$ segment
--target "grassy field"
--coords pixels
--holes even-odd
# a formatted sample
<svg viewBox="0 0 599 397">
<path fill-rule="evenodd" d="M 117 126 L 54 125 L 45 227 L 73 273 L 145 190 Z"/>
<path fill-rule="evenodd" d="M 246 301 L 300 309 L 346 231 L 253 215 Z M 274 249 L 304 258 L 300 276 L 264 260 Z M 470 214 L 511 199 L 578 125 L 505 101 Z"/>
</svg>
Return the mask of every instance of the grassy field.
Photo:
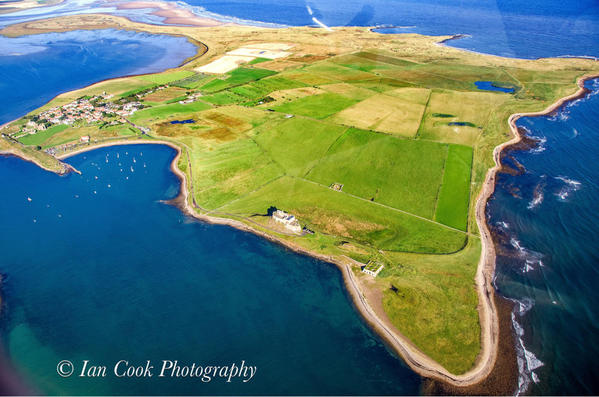
<svg viewBox="0 0 599 397">
<path fill-rule="evenodd" d="M 433 142 L 399 139 L 391 136 L 355 129 L 351 129 L 331 147 L 326 156 L 310 172 L 306 178 L 327 186 L 333 183 L 341 183 L 345 192 L 421 216 L 432 219 L 438 191 L 441 181 L 447 149 L 446 145 Z"/>
<path fill-rule="evenodd" d="M 163 83 L 176 87 L 141 100 L 148 107 L 129 117 L 132 122 L 150 128 L 150 137 L 166 139 L 185 149 L 178 167 L 190 177 L 194 201 L 211 215 L 232 218 L 316 252 L 334 256 L 345 255 L 364 263 L 372 260 L 386 264 L 378 277 L 363 284 L 375 289 L 390 321 L 425 353 L 456 374 L 470 369 L 479 351 L 480 335 L 474 277 L 481 249 L 471 202 L 480 190 L 484 177 L 492 162 L 492 148 L 510 138 L 507 120 L 512 113 L 541 110 L 557 99 L 575 91 L 575 77 L 598 67 L 589 60 L 567 59 L 518 60 L 474 54 L 435 44 L 440 39 L 414 35 L 379 35 L 362 28 L 338 28 L 326 34 L 319 29 L 263 29 L 256 27 L 229 26 L 206 29 L 176 28 L 210 44 L 211 55 L 219 56 L 246 43 L 283 41 L 294 44 L 291 57 L 274 60 L 258 60 L 223 75 L 205 75 L 194 72 L 203 60 L 160 74 L 109 81 L 59 96 L 44 108 L 64 104 L 81 96 L 109 92 L 117 99 Z M 104 128 L 93 124 L 43 132 L 22 138 L 26 148 L 14 143 L 11 149 L 24 151 L 55 167 L 54 159 L 33 146 L 51 147 L 89 135 L 98 141 L 140 134 L 128 124 Z M 288 236 L 271 228 L 267 212 L 272 206 L 289 212 L 315 234 Z M 473 84 L 480 79 L 516 87 L 514 94 L 480 91 Z M 166 103 L 191 92 L 199 96 L 192 104 Z M 193 118 L 193 124 L 169 124 L 172 119 Z M 18 133 L 22 120 L 4 130 L 9 134 Z M 169 32 L 173 27 L 153 26 L 152 31 Z M 120 21 L 128 28 L 134 22 Z M 26 26 L 45 24 L 43 20 Z M 365 277 L 356 269 L 360 281 Z"/>
<path fill-rule="evenodd" d="M 377 282 L 383 292 L 383 305 L 386 313 L 394 324 L 401 324 L 402 333 L 433 358 L 454 373 L 464 373 L 473 366 L 479 351 L 480 326 L 476 309 L 478 301 L 473 282 L 481 249 L 479 239 L 470 239 L 468 245 L 460 252 L 450 255 L 419 255 L 400 253 L 387 254 L 388 259 L 392 264 L 385 267 L 381 273 Z"/>
<path fill-rule="evenodd" d="M 288 175 L 303 176 L 325 155 L 329 147 L 345 132 L 346 128 L 332 124 L 317 122 L 304 118 L 296 117 L 274 125 L 270 123 L 259 128 L 254 139 L 274 161 L 281 165 Z"/>
<path fill-rule="evenodd" d="M 224 79 L 215 79 L 200 87 L 202 91 L 208 93 L 213 93 L 235 86 L 254 81 L 277 73 L 269 70 L 254 68 L 246 68 L 240 67 L 228 73 Z"/>
<path fill-rule="evenodd" d="M 139 79 L 153 83 L 157 85 L 161 85 L 169 83 L 189 77 L 194 75 L 195 73 L 191 71 L 187 70 L 179 70 L 171 72 L 139 76 Z"/>
<path fill-rule="evenodd" d="M 210 105 L 197 101 L 189 104 L 182 104 L 176 103 L 147 108 L 134 113 L 130 118 L 131 121 L 135 123 L 147 123 L 151 121 L 166 119 L 175 114 L 190 114 L 210 108 Z"/>
<path fill-rule="evenodd" d="M 59 133 L 63 131 L 69 127 L 63 124 L 58 124 L 60 125 L 55 125 L 45 130 L 46 131 L 39 132 L 33 135 L 26 135 L 18 140 L 25 145 L 41 145 L 47 140 L 55 134 Z"/>
<path fill-rule="evenodd" d="M 339 192 L 306 180 L 286 176 L 275 180 L 260 189 L 221 208 L 221 211 L 247 216 L 257 214 L 265 214 L 271 206 L 293 213 L 312 230 L 331 235 L 370 247 L 393 251 L 449 253 L 457 251 L 463 247 L 466 239 L 465 235 L 432 223 L 380 205 Z"/>
<path fill-rule="evenodd" d="M 466 231 L 468 222 L 468 210 L 470 191 L 470 179 L 472 163 L 472 147 L 457 145 L 449 145 L 448 153 L 445 165 L 445 170 L 443 176 L 443 181 L 435 214 L 435 220 L 458 229 Z"/>
<path fill-rule="evenodd" d="M 383 94 L 376 94 L 338 113 L 334 119 L 338 123 L 359 128 L 379 131 L 412 138 L 417 133 L 430 91 L 426 89 L 414 88 L 399 88 Z"/>
<path fill-rule="evenodd" d="M 356 103 L 356 100 L 339 95 L 330 93 L 326 93 L 324 94 L 316 95 L 298 99 L 294 101 L 280 105 L 274 108 L 277 111 L 290 114 L 301 115 L 318 119 L 323 119 Z"/>
</svg>

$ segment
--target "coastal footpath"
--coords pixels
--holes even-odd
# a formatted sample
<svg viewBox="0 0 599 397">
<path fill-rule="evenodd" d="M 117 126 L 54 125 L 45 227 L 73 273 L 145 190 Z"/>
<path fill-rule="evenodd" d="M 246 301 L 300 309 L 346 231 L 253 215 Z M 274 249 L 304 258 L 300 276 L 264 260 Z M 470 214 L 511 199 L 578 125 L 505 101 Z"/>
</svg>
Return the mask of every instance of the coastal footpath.
<svg viewBox="0 0 599 397">
<path fill-rule="evenodd" d="M 177 203 L 185 212 L 204 221 L 224 224 L 257 234 L 297 251 L 338 265 L 356 307 L 373 329 L 419 374 L 462 388 L 478 384 L 488 378 L 499 358 L 500 326 L 492 283 L 496 256 L 485 213 L 486 202 L 493 192 L 502 149 L 521 140 L 514 121 L 525 115 L 548 114 L 566 101 L 585 95 L 583 88 L 569 96 L 575 79 L 587 78 L 599 68 L 591 60 L 569 59 L 516 60 L 466 52 L 436 44 L 445 39 L 415 35 L 379 35 L 362 28 L 338 28 L 331 32 L 310 28 L 270 29 L 236 26 L 193 28 L 142 25 L 106 15 L 70 17 L 27 23 L 6 28 L 2 33 L 8 36 L 66 30 L 113 28 L 182 35 L 204 44 L 205 54 L 179 68 L 156 75 L 111 80 L 59 96 L 49 104 L 4 128 L 3 151 L 23 157 L 60 173 L 67 167 L 59 160 L 100 146 L 141 143 L 167 144 L 179 151 L 171 167 L 183 183 Z M 82 121 L 54 134 L 39 132 L 22 136 L 26 124 L 46 110 L 67 105 L 78 98 L 105 91 L 122 101 L 139 102 L 147 106 L 105 128 Z M 199 71 L 223 57 L 266 46 L 271 52 L 278 44 L 287 55 L 272 59 L 256 57 L 223 74 Z M 265 211 L 273 205 L 295 215 L 309 233 L 294 236 L 273 224 Z M 480 79 L 513 88 L 513 93 L 479 91 L 473 84 Z M 387 156 L 414 159 L 416 163 L 380 163 L 374 155 L 385 147 Z M 370 262 L 385 266 L 375 278 L 360 272 Z M 216 168 L 213 152 L 230 162 L 226 170 Z M 11 139 L 38 139 L 39 150 Z M 395 191 L 385 178 L 405 178 Z M 314 130 L 318 138 L 312 141 L 302 138 L 303 131 Z M 55 157 L 46 153 L 71 138 Z M 236 162 L 240 153 L 251 158 L 249 165 Z M 336 163 L 343 163 L 350 173 L 340 173 Z M 311 159 L 300 146 L 320 155 Z M 293 151 L 280 153 L 280 147 L 293 147 Z M 154 92 L 151 83 L 166 88 Z M 356 157 L 372 147 L 371 155 Z M 225 170 L 230 177 L 218 179 Z M 130 125 L 141 127 L 131 133 Z"/>
</svg>

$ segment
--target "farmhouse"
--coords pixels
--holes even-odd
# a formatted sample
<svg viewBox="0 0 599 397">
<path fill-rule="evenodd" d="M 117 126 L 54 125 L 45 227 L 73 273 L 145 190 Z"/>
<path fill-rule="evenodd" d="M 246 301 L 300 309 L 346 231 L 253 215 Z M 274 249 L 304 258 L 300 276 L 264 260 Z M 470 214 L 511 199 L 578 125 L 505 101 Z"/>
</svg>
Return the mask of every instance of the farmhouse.
<svg viewBox="0 0 599 397">
<path fill-rule="evenodd" d="M 275 222 L 283 224 L 287 229 L 296 233 L 300 233 L 302 229 L 300 225 L 295 216 L 280 210 L 278 210 L 273 213 L 272 218 Z"/>
</svg>

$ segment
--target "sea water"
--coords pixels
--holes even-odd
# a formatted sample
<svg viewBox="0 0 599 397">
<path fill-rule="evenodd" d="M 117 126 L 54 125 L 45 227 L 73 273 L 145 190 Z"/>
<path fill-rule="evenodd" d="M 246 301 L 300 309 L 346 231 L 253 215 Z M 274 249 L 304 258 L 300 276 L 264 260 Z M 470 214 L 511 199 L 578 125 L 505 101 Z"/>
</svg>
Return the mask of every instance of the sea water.
<svg viewBox="0 0 599 397">
<path fill-rule="evenodd" d="M 598 125 L 599 117 L 599 80 L 592 80 L 585 85 L 593 92 L 586 97 L 567 104 L 550 116 L 521 118 L 517 123 L 536 143 L 531 149 L 523 151 L 508 150 L 506 164 L 520 163 L 526 170 L 520 175 L 498 174 L 496 191 L 488 205 L 489 222 L 497 234 L 498 252 L 496 285 L 500 293 L 515 300 L 516 306 L 513 318 L 517 336 L 516 342 L 521 370 L 520 388 L 534 394 L 597 394 L 599 387 L 596 358 L 599 354 L 597 339 L 599 332 L 599 302 L 598 237 L 599 168 L 597 164 L 599 145 Z"/>
<path fill-rule="evenodd" d="M 329 26 L 392 26 L 378 31 L 385 33 L 417 33 L 433 35 L 445 35 L 462 34 L 468 37 L 448 42 L 453 46 L 485 53 L 511 57 L 528 58 L 569 55 L 599 56 L 599 3 L 594 0 L 534 0 L 528 1 L 502 0 L 346 0 L 341 4 L 334 0 L 290 0 L 283 2 L 275 0 L 185 0 L 189 5 L 200 7 L 196 11 L 201 14 L 202 10 L 245 20 L 297 26 L 306 25 L 318 26 L 322 24 Z"/>
<path fill-rule="evenodd" d="M 594 0 L 532 0 L 528 1 L 508 0 L 345 0 L 342 4 L 334 0 L 287 0 L 283 2 L 276 0 L 188 0 L 177 2 L 179 6 L 187 8 L 198 16 L 214 18 L 222 21 L 273 27 L 282 26 L 366 26 L 380 27 L 374 31 L 385 33 L 418 33 L 430 35 L 464 35 L 458 40 L 450 40 L 447 45 L 474 51 L 509 57 L 532 58 L 569 55 L 599 57 L 599 3 Z M 101 0 L 66 0 L 59 5 L 26 10 L 0 16 L 0 27 L 9 24 L 57 16 L 90 13 L 108 13 L 126 17 L 135 21 L 154 24 L 164 24 L 164 18 L 152 14 L 149 9 L 117 10 L 114 3 Z"/>
<path fill-rule="evenodd" d="M 2 341 L 13 363 L 26 380 L 42 393 L 79 395 L 84 394 L 319 394 L 418 394 L 421 379 L 390 353 L 359 316 L 345 290 L 340 271 L 335 266 L 290 251 L 260 237 L 225 226 L 210 225 L 185 216 L 179 209 L 162 202 L 176 197 L 181 184 L 169 168 L 175 153 L 170 147 L 149 144 L 103 148 L 77 155 L 67 161 L 83 173 L 60 177 L 16 158 L 0 158 L 0 186 L 4 187 L 0 213 L 0 241 L 3 302 L 2 319 Z M 119 359 L 141 366 L 147 361 L 176 360 L 182 365 L 196 363 L 209 367 L 244 363 L 258 368 L 250 382 L 213 380 L 207 383 L 192 378 L 117 378 L 110 372 Z M 59 377 L 56 365 L 62 360 L 71 360 L 78 374 L 85 360 L 91 365 L 108 367 L 107 377 Z"/>
</svg>

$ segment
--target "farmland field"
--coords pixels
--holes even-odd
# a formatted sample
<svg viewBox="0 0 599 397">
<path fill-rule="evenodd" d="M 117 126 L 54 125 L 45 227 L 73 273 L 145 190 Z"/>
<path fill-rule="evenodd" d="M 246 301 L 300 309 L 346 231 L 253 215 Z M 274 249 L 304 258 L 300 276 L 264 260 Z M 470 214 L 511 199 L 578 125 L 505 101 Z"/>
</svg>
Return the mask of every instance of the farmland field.
<svg viewBox="0 0 599 397">
<path fill-rule="evenodd" d="M 63 124 L 59 124 L 51 127 L 45 130 L 34 135 L 27 135 L 19 139 L 22 144 L 27 145 L 40 145 L 47 140 L 53 136 L 53 135 L 63 131 L 69 127 Z"/>
<path fill-rule="evenodd" d="M 447 149 L 446 145 L 433 142 L 399 139 L 391 136 L 355 129 L 351 129 L 331 147 L 326 157 L 315 166 L 305 178 L 328 186 L 334 182 L 343 184 L 343 191 L 370 200 L 432 219 L 438 190 L 440 183 Z"/>
<path fill-rule="evenodd" d="M 269 70 L 253 68 L 237 68 L 226 75 L 227 77 L 223 79 L 216 79 L 209 82 L 201 87 L 201 90 L 208 93 L 220 91 L 227 88 L 257 80 L 275 74 L 275 72 Z"/>
<path fill-rule="evenodd" d="M 354 104 L 356 101 L 340 95 L 330 93 L 322 94 L 299 99 L 276 107 L 275 110 L 282 112 L 306 116 L 318 119 L 323 119 L 333 114 Z"/>
<path fill-rule="evenodd" d="M 443 181 L 436 210 L 435 219 L 439 222 L 461 230 L 467 231 L 467 219 L 470 189 L 470 178 L 472 162 L 472 150 L 470 147 L 458 145 L 449 145 L 449 148 L 443 176 Z"/>
</svg>

